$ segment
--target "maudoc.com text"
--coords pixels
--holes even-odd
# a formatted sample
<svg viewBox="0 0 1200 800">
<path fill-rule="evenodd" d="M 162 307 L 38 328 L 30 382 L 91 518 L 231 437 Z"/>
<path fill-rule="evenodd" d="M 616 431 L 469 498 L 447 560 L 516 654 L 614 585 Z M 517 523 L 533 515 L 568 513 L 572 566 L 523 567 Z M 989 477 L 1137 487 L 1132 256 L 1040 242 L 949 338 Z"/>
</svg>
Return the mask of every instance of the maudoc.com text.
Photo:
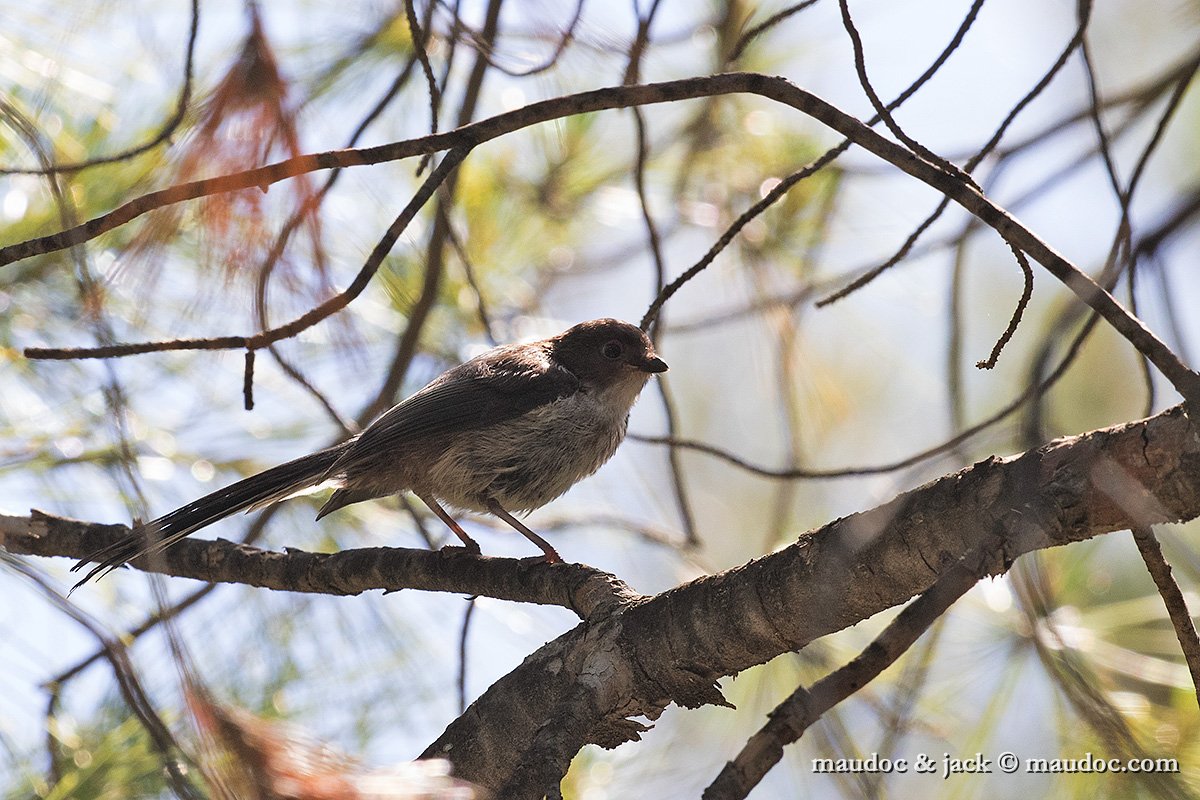
<svg viewBox="0 0 1200 800">
<path fill-rule="evenodd" d="M 923 753 L 907 758 L 884 757 L 874 752 L 865 758 L 843 759 L 812 758 L 812 772 L 822 774 L 905 774 L 909 773 L 938 775 L 944 780 L 956 775 L 1009 774 L 1020 772 L 1031 774 L 1116 773 L 1150 772 L 1157 773 L 1178 773 L 1180 769 L 1178 760 L 1173 758 L 1105 758 L 1088 752 L 1081 756 L 1064 758 L 1022 757 L 1015 753 L 1006 751 L 989 758 L 981 752 L 965 757 L 943 753 L 940 757 Z"/>
</svg>

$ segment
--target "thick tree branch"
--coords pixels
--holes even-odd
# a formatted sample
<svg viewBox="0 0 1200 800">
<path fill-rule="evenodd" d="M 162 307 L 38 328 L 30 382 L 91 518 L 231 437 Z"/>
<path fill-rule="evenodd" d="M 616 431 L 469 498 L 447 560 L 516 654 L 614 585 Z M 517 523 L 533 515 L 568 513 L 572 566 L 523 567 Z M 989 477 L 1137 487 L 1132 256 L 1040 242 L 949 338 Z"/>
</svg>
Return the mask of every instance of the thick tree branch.
<svg viewBox="0 0 1200 800">
<path fill-rule="evenodd" d="M 724 703 L 715 682 L 922 594 L 971 552 L 983 553 L 976 577 L 1003 573 L 1023 553 L 1078 541 L 1114 531 L 1200 517 L 1200 436 L 1179 406 L 1154 417 L 1058 440 L 1014 457 L 993 458 L 910 491 L 879 507 L 834 521 L 784 549 L 719 574 L 707 576 L 651 598 L 639 599 L 612 577 L 578 565 L 549 565 L 448 553 L 375 548 L 328 555 L 266 553 L 225 543 L 186 540 L 168 551 L 160 566 L 134 563 L 181 575 L 305 591 L 351 593 L 372 588 L 420 588 L 557 604 L 576 609 L 586 621 L 533 654 L 521 666 L 492 686 L 425 752 L 450 758 L 458 776 L 503 792 L 505 798 L 541 797 L 566 767 L 562 756 L 592 742 L 611 747 L 638 736 L 643 727 L 631 718 L 641 715 L 654 719 L 671 701 L 687 707 Z M 99 526 L 39 515 L 34 518 L 0 517 L 0 542 L 11 552 L 79 556 L 128 531 L 124 526 Z"/>
<path fill-rule="evenodd" d="M 525 784 L 514 770 L 543 728 L 559 732 L 558 753 L 593 742 L 611 746 L 639 735 L 633 716 L 655 718 L 671 701 L 687 707 L 723 702 L 715 681 L 801 647 L 816 638 L 853 625 L 925 591 L 966 556 L 999 535 L 1004 545 L 996 552 L 986 549 L 976 577 L 1004 573 L 1019 555 L 1139 525 L 1179 521 L 1200 516 L 1200 438 L 1179 407 L 1151 418 L 1056 441 L 1012 458 L 993 458 L 910 491 L 879 507 L 835 521 L 784 549 L 723 573 L 707 576 L 619 611 L 610 619 L 594 618 L 543 647 L 482 695 L 424 754 L 451 758 L 458 776 L 505 790 L 505 798 L 540 797 L 554 786 Z M 596 715 L 580 723 L 581 691 L 590 692 Z"/>
<path fill-rule="evenodd" d="M 967 560 L 957 564 L 916 600 L 906 606 L 878 637 L 854 659 L 821 679 L 807 689 L 801 686 L 770 713 L 766 724 L 750 738 L 735 758 L 724 766 L 718 776 L 702 795 L 703 800 L 739 800 L 747 795 L 782 757 L 785 746 L 797 741 L 809 727 L 835 706 L 865 686 L 902 656 L 939 617 L 978 581 L 978 569 Z"/>
<path fill-rule="evenodd" d="M 288 549 L 286 553 L 269 551 L 220 539 L 208 540 L 188 537 L 162 553 L 133 560 L 130 564 L 141 570 L 220 583 L 237 583 L 276 590 L 351 596 L 378 589 L 389 592 L 407 589 L 450 592 L 570 608 L 582 618 L 611 612 L 613 607 L 633 602 L 640 597 L 614 576 L 581 564 L 548 564 L 532 559 L 499 558 L 473 555 L 453 546 L 436 551 L 384 547 L 356 549 L 327 554 Z M 53 516 L 35 510 L 30 517 L 0 516 L 0 545 L 10 553 L 81 558 L 131 534 L 126 525 L 102 525 Z"/>
</svg>

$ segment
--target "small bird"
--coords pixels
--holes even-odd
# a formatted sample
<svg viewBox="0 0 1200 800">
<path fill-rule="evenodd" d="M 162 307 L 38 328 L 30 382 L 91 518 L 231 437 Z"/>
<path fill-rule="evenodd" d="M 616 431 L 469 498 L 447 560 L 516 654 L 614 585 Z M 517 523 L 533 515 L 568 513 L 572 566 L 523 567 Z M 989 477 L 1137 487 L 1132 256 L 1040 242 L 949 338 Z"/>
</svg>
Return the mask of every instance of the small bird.
<svg viewBox="0 0 1200 800">
<path fill-rule="evenodd" d="M 129 536 L 77 563 L 72 571 L 97 563 L 76 586 L 142 555 L 163 550 L 193 532 L 241 510 L 258 509 L 326 485 L 338 488 L 316 514 L 318 519 L 349 504 L 411 490 L 455 533 L 471 553 L 480 549 L 442 505 L 496 515 L 537 545 L 549 563 L 563 560 L 551 545 L 512 515 L 544 506 L 609 460 L 625 436 L 630 409 L 652 374 L 668 370 L 647 335 L 636 326 L 608 317 L 585 322 L 542 341 L 496 347 L 444 373 L 388 411 L 352 439 L 238 481 L 148 523 L 136 526 Z"/>
</svg>

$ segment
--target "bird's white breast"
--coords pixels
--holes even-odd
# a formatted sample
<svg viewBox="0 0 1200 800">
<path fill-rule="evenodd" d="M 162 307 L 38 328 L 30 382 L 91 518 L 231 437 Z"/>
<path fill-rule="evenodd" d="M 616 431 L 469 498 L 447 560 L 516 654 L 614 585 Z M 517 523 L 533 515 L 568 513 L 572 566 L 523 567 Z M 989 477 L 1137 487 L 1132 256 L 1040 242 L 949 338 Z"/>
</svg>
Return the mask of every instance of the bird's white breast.
<svg viewBox="0 0 1200 800">
<path fill-rule="evenodd" d="M 516 512 L 535 509 L 558 497 L 579 480 L 593 473 L 612 456 L 625 434 L 629 410 L 646 380 L 639 374 L 614 383 L 601 392 L 581 391 L 537 408 L 513 420 L 457 435 L 453 443 L 431 464 L 426 483 L 432 493 L 452 506 L 484 512 L 488 498 L 495 498 L 507 511 Z"/>
</svg>

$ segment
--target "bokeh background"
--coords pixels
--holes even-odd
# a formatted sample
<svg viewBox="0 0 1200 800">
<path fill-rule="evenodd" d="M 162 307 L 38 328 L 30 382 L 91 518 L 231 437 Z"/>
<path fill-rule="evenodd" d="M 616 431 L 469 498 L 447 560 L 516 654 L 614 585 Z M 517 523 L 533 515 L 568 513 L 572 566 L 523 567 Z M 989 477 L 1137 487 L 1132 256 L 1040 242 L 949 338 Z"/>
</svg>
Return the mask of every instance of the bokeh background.
<svg viewBox="0 0 1200 800">
<path fill-rule="evenodd" d="M 156 516 L 236 478 L 334 441 L 443 370 L 495 343 L 545 335 L 598 315 L 639 320 L 661 285 L 697 262 L 740 214 L 840 139 L 810 119 L 760 98 L 725 97 L 578 116 L 518 131 L 476 149 L 458 172 L 457 185 L 410 226 L 364 294 L 339 315 L 258 356 L 253 411 L 242 409 L 242 352 L 162 352 L 115 360 L 27 361 L 21 350 L 246 333 L 291 319 L 345 286 L 420 182 L 417 159 L 324 174 L 158 210 L 74 250 L 23 260 L 0 271 L 0 513 L 24 515 L 32 508 L 104 523 Z M 656 336 L 671 370 L 634 408 L 631 439 L 599 473 L 529 519 L 567 558 L 609 570 L 646 594 L 743 562 L 826 522 L 983 458 L 1162 410 L 1178 398 L 1103 324 L 1087 331 L 1079 304 L 1036 264 L 1033 300 L 994 370 L 979 370 L 1022 294 L 1023 276 L 1004 242 L 951 206 L 895 265 L 843 300 L 816 303 L 893 256 L 939 204 L 940 195 L 854 147 L 761 214 L 666 304 Z M 93 633 L 45 594 L 71 586 L 67 560 L 26 560 L 32 574 L 0 561 L 0 789 L 8 797 L 167 797 L 158 762 L 121 698 L 94 632 L 122 638 L 157 710 L 188 741 L 177 666 L 162 626 L 145 624 L 165 603 L 192 668 L 222 701 L 292 723 L 372 764 L 410 760 L 485 688 L 575 621 L 567 611 L 415 592 L 333 599 L 167 580 L 122 571 L 70 595 Z M 158 188 L 308 152 L 412 138 L 431 131 L 431 96 L 403 2 L 201 2 L 186 108 L 174 119 L 187 64 L 191 3 L 34 2 L 0 4 L 0 245 L 55 231 Z M 1127 533 L 1021 558 L 1010 574 L 973 589 L 890 671 L 812 727 L 752 797 L 1190 796 L 1198 790 L 1196 696 L 1159 598 Z M 910 137 L 962 165 L 1049 74 L 974 173 L 988 194 L 1075 263 L 1101 278 L 1190 364 L 1198 344 L 1195 216 L 1200 208 L 1196 97 L 1188 88 L 1200 54 L 1200 7 L 1195 2 L 931 1 L 857 0 L 849 4 L 872 85 L 889 102 L 926 70 L 973 15 L 960 45 L 894 116 Z M 466 1 L 415 5 L 437 94 L 437 130 L 585 88 L 742 70 L 782 75 L 863 120 L 872 116 L 837 3 Z M 696 797 L 782 698 L 853 657 L 891 617 L 888 613 L 722 683 L 736 709 L 668 710 L 641 743 L 581 752 L 563 787 L 567 798 Z M 353 506 L 314 524 L 315 500 L 295 500 L 265 516 L 228 520 L 204 534 L 314 550 L 445 542 L 439 523 L 397 499 Z M 1028 757 L 1173 755 L 1183 772 L 1151 779 L 1106 775 L 813 775 L 813 757 L 993 757 L 1006 750 Z M 1188 525 L 1158 531 L 1185 592 L 1200 576 Z M 487 553 L 526 556 L 530 545 L 487 518 L 465 520 Z M 665 436 L 708 445 L 743 462 L 655 440 Z M 952 446 L 938 447 L 1024 398 L 1025 402 Z M 47 177 L 44 166 L 116 158 Z M 771 475 L 809 470 L 840 472 L 822 479 Z"/>
</svg>

